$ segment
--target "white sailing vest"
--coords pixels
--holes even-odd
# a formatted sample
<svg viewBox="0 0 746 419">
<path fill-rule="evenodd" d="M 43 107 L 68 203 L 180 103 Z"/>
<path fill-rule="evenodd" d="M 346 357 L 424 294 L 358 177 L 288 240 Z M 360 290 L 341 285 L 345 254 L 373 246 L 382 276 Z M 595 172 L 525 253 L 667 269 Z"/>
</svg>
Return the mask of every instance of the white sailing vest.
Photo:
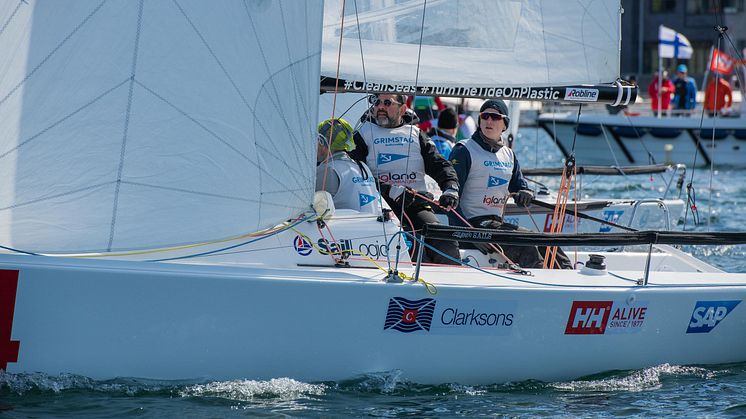
<svg viewBox="0 0 746 419">
<path fill-rule="evenodd" d="M 496 152 L 491 152 L 484 149 L 472 139 L 462 141 L 471 156 L 471 164 L 467 180 L 461 192 L 460 207 L 463 214 L 466 218 L 488 215 L 502 216 L 509 194 L 508 187 L 512 176 L 514 163 L 514 153 L 510 148 L 503 146 Z"/>
<path fill-rule="evenodd" d="M 330 168 L 338 175 L 340 183 L 337 193 L 333 197 L 335 207 L 341 209 L 352 209 L 373 214 L 380 215 L 382 211 L 380 203 L 379 194 L 376 188 L 375 180 L 369 168 L 362 162 L 362 167 L 367 173 L 363 174 L 359 165 L 344 154 L 340 155 L 335 153 L 329 163 Z"/>
<path fill-rule="evenodd" d="M 381 183 L 387 183 L 393 185 L 400 185 L 421 191 L 426 190 L 424 161 L 422 157 L 419 141 L 420 130 L 417 126 L 407 125 L 396 128 L 384 128 L 370 122 L 366 122 L 359 128 L 358 132 L 365 141 L 369 151 L 366 161 L 371 170 Z"/>
</svg>

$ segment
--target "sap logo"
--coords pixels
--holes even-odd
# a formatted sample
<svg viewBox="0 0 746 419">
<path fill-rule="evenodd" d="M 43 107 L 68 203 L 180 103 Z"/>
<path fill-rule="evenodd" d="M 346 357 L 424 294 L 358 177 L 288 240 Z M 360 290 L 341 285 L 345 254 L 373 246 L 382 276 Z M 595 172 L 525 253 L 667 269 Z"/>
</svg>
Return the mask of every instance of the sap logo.
<svg viewBox="0 0 746 419">
<path fill-rule="evenodd" d="M 568 88 L 564 99 L 568 101 L 594 102 L 598 99 L 599 89 L 577 88 Z"/>
<path fill-rule="evenodd" d="M 732 300 L 730 301 L 697 301 L 691 316 L 690 321 L 686 333 L 708 333 L 718 325 L 742 300 Z"/>
<path fill-rule="evenodd" d="M 604 334 L 611 311 L 613 303 L 613 301 L 574 301 L 572 306 L 570 312 L 566 326 L 565 334 Z"/>
<path fill-rule="evenodd" d="M 370 204 L 376 200 L 375 196 L 359 193 L 359 203 L 360 207 L 362 207 Z"/>
<path fill-rule="evenodd" d="M 507 184 L 509 180 L 494 176 L 489 176 L 487 186 L 488 188 L 492 187 L 496 187 Z"/>
<path fill-rule="evenodd" d="M 380 181 L 384 183 L 398 184 L 402 184 L 415 183 L 417 179 L 417 175 L 415 171 L 408 173 L 384 173 L 379 175 Z"/>
<path fill-rule="evenodd" d="M 483 203 L 491 207 L 500 207 L 504 206 L 507 202 L 508 196 L 505 196 L 501 198 L 499 197 L 493 196 L 489 196 L 485 195 L 483 198 Z"/>
<path fill-rule="evenodd" d="M 392 297 L 389 302 L 384 326 L 384 330 L 394 330 L 406 333 L 409 333 L 422 330 L 429 331 L 431 326 L 436 304 L 436 300 L 429 298 L 418 300 L 410 300 L 400 297 Z"/>
<path fill-rule="evenodd" d="M 625 211 L 621 210 L 610 210 L 603 212 L 604 220 L 609 222 L 618 223 L 618 221 Z M 613 226 L 607 225 L 602 225 L 599 230 L 599 232 L 610 232 L 612 227 Z"/>
<path fill-rule="evenodd" d="M 381 165 L 393 162 L 399 160 L 404 159 L 408 157 L 407 155 L 395 154 L 384 153 L 380 153 L 377 157 L 377 165 Z"/>
<path fill-rule="evenodd" d="M 310 255 L 313 249 L 311 243 L 302 236 L 298 235 L 294 238 L 293 245 L 295 250 L 298 254 L 302 256 L 306 256 Z"/>
</svg>

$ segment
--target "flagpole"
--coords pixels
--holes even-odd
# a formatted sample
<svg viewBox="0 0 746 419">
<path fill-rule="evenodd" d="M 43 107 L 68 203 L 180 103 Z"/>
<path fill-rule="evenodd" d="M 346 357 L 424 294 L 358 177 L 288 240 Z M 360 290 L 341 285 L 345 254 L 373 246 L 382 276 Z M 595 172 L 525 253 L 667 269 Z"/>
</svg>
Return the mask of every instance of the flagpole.
<svg viewBox="0 0 746 419">
<path fill-rule="evenodd" d="M 710 70 L 712 63 L 714 51 L 714 46 L 711 46 L 710 53 L 709 55 L 710 59 L 708 63 L 707 64 L 703 80 L 701 89 L 702 91 L 706 91 L 707 84 L 707 80 Z"/>
<path fill-rule="evenodd" d="M 657 91 L 658 101 L 657 117 L 661 119 L 662 97 L 662 79 L 663 75 L 662 68 L 662 57 L 660 53 L 660 47 L 659 45 L 658 64 L 658 87 Z"/>
</svg>

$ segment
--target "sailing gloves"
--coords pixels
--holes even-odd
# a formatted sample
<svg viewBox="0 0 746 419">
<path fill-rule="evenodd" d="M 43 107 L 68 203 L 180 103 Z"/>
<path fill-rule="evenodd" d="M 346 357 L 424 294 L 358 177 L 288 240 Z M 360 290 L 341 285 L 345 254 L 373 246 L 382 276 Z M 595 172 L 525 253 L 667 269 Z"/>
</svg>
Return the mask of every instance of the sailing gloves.
<svg viewBox="0 0 746 419">
<path fill-rule="evenodd" d="M 459 195 L 457 190 L 452 188 L 447 188 L 441 195 L 439 199 L 440 205 L 446 210 L 457 207 L 459 200 Z"/>
<path fill-rule="evenodd" d="M 532 203 L 530 202 L 534 199 L 534 195 L 532 191 L 527 189 L 521 189 L 515 194 L 513 198 L 515 203 L 520 206 L 527 207 Z"/>
</svg>

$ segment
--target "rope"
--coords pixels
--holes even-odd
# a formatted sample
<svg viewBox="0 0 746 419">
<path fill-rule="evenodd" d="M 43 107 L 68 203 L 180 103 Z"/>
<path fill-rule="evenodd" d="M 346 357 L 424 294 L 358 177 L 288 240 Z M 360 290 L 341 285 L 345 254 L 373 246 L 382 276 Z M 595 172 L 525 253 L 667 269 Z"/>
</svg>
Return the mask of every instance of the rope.
<svg viewBox="0 0 746 419">
<path fill-rule="evenodd" d="M 334 255 L 339 255 L 344 257 L 344 254 L 355 254 L 362 257 L 362 260 L 366 260 L 373 264 L 377 268 L 388 275 L 390 271 L 381 266 L 373 259 L 367 255 L 359 251 L 352 249 L 342 251 L 340 247 L 338 246 L 339 251 L 332 251 L 332 249 L 324 250 L 314 244 L 310 237 L 293 228 L 292 229 L 295 233 L 304 238 L 311 244 L 311 246 L 321 254 L 325 253 L 329 253 L 334 260 Z M 430 294 L 433 295 L 437 294 L 437 288 L 431 283 L 419 277 L 416 282 L 422 283 Z M 404 280 L 415 282 L 413 277 L 402 272 L 397 272 L 398 277 Z M 393 240 L 394 236 L 387 242 L 387 246 L 390 248 L 391 241 Z M 404 232 L 401 234 L 409 234 Z"/>
</svg>

